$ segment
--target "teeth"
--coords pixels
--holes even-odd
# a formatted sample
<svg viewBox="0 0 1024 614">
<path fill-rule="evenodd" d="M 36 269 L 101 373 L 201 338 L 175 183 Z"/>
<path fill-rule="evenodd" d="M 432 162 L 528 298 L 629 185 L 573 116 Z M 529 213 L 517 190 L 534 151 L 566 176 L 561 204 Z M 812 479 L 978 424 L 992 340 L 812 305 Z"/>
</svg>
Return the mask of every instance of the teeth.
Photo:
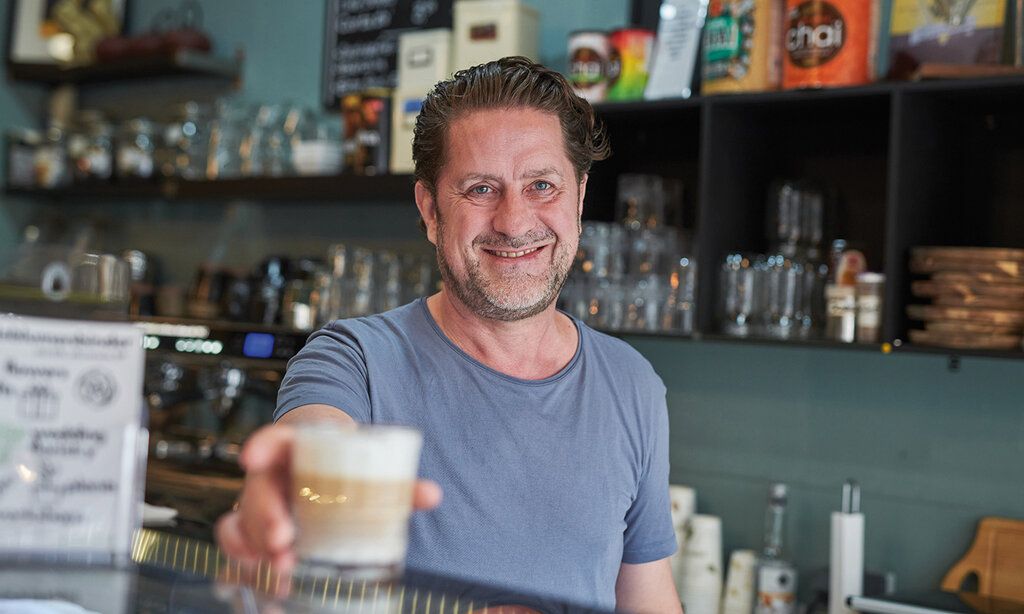
<svg viewBox="0 0 1024 614">
<path fill-rule="evenodd" d="M 511 258 L 518 258 L 527 255 L 536 251 L 540 248 L 539 247 L 526 250 L 515 252 L 497 251 L 493 252 L 500 257 Z"/>
</svg>

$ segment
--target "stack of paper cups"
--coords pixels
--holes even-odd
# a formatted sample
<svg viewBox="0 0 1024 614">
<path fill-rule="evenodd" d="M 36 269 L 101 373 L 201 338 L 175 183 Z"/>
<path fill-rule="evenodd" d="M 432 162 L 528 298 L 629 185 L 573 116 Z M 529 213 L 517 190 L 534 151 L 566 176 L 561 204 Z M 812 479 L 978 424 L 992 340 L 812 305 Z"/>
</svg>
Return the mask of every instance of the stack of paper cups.
<svg viewBox="0 0 1024 614">
<path fill-rule="evenodd" d="M 678 589 L 687 614 L 718 614 L 722 588 L 722 542 L 721 521 L 719 517 L 698 514 L 692 517 L 692 532 L 688 540 L 681 565 Z"/>
<path fill-rule="evenodd" d="M 735 550 L 731 555 L 721 609 L 721 614 L 752 614 L 755 596 L 755 578 L 757 559 L 755 552 L 751 550 Z"/>
<path fill-rule="evenodd" d="M 696 494 L 693 488 L 680 485 L 670 485 L 671 516 L 677 543 L 677 552 L 670 558 L 671 570 L 678 592 L 681 588 L 681 566 L 689 535 L 692 529 L 691 521 L 696 509 Z"/>
</svg>

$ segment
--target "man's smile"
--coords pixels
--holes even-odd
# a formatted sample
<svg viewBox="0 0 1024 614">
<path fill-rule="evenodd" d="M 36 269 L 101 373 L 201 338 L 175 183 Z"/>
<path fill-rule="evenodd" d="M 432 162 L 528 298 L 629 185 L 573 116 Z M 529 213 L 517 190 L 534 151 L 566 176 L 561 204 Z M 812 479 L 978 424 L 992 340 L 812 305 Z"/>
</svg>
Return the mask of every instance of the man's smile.
<svg viewBox="0 0 1024 614">
<path fill-rule="evenodd" d="M 539 246 L 517 251 L 509 251 L 484 248 L 482 250 L 491 255 L 506 259 L 517 259 L 529 256 L 536 253 L 547 246 Z"/>
</svg>

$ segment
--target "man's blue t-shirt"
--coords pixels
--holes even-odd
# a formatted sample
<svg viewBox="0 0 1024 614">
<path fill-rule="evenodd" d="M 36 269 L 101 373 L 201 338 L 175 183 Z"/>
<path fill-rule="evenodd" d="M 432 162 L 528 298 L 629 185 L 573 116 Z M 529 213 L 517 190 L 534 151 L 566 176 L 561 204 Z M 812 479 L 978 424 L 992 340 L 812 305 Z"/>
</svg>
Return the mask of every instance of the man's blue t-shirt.
<svg viewBox="0 0 1024 614">
<path fill-rule="evenodd" d="M 333 322 L 312 335 L 304 348 L 292 359 L 281 387 L 275 419 L 301 404 L 327 404 L 341 409 L 358 422 L 410 425 L 425 434 L 420 476 L 439 482 L 445 497 L 437 509 L 413 514 L 407 565 L 412 568 L 608 609 L 615 607 L 615 583 L 621 563 L 643 563 L 665 558 L 676 550 L 668 496 L 668 424 L 664 385 L 646 360 L 626 343 L 595 331 L 575 320 L 580 341 L 574 358 L 557 374 L 542 380 L 521 380 L 496 371 L 471 358 L 444 335 L 422 299 L 381 315 Z"/>
</svg>

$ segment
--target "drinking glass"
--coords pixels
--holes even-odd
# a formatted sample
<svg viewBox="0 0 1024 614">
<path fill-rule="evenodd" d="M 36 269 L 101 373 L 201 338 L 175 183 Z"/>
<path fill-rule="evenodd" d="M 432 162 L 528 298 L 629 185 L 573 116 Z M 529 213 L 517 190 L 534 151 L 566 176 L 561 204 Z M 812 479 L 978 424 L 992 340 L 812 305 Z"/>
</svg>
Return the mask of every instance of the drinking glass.
<svg viewBox="0 0 1024 614">
<path fill-rule="evenodd" d="M 737 336 L 746 336 L 760 332 L 758 319 L 763 312 L 763 281 L 766 264 L 765 256 L 758 254 L 728 254 L 720 270 L 721 293 L 719 318 L 724 333 Z"/>
<path fill-rule="evenodd" d="M 409 522 L 423 436 L 417 430 L 397 426 L 363 425 L 357 427 L 316 422 L 298 426 L 292 454 L 291 499 L 296 528 L 295 550 L 303 570 L 348 579 L 384 580 L 398 577 L 403 570 L 407 547 Z"/>
</svg>

